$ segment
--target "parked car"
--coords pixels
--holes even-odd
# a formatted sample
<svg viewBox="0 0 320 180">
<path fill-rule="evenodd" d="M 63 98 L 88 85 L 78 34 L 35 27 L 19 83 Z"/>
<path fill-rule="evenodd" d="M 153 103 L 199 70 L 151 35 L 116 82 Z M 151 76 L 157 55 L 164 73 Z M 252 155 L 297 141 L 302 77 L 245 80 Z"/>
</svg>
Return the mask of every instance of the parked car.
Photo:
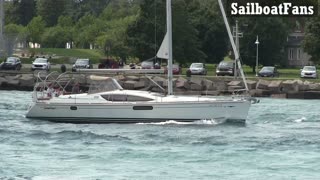
<svg viewBox="0 0 320 180">
<path fill-rule="evenodd" d="M 279 77 L 279 72 L 278 72 L 276 67 L 270 66 L 265 66 L 259 71 L 258 76 L 261 77 Z"/>
<path fill-rule="evenodd" d="M 22 66 L 21 61 L 19 58 L 15 57 L 9 57 L 2 63 L 1 68 L 1 69 L 6 70 L 18 70 L 18 71 L 20 70 Z"/>
<path fill-rule="evenodd" d="M 160 69 L 161 68 L 159 63 L 158 62 L 154 63 L 154 60 L 145 60 L 147 61 L 143 61 L 141 64 L 141 68 L 144 69 Z"/>
<path fill-rule="evenodd" d="M 88 59 L 77 59 L 75 63 L 74 63 L 72 67 L 72 71 L 74 72 L 78 69 L 92 69 L 93 67 L 93 66 L 90 60 Z"/>
<path fill-rule="evenodd" d="M 206 75 L 207 73 L 206 67 L 204 63 L 192 63 L 189 69 L 191 74 L 192 75 L 197 74 L 202 75 Z"/>
<path fill-rule="evenodd" d="M 314 66 L 304 66 L 302 70 L 301 68 L 301 72 L 300 74 L 301 78 L 316 78 L 318 77 L 316 67 Z"/>
<path fill-rule="evenodd" d="M 174 75 L 178 75 L 182 73 L 182 71 L 181 67 L 177 64 L 172 64 L 172 71 Z M 164 72 L 165 72 L 166 75 L 168 72 L 168 67 L 166 67 Z"/>
<path fill-rule="evenodd" d="M 48 59 L 46 58 L 36 58 L 35 61 L 33 61 L 31 69 L 32 71 L 37 70 L 45 70 L 49 71 L 51 66 L 50 67 L 50 63 Z"/>
<path fill-rule="evenodd" d="M 216 69 L 216 75 L 219 76 L 223 76 L 227 75 L 229 76 L 233 76 L 234 74 L 235 65 L 233 61 L 221 61 L 218 65 Z"/>
</svg>

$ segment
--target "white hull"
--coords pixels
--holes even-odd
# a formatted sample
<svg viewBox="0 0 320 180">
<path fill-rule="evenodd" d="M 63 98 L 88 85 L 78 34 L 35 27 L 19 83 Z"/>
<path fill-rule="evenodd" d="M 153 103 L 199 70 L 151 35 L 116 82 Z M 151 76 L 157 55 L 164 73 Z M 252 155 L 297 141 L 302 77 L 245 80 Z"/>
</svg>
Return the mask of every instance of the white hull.
<svg viewBox="0 0 320 180">
<path fill-rule="evenodd" d="M 140 102 L 98 103 L 89 103 L 81 102 L 79 103 L 37 102 L 32 105 L 26 116 L 28 118 L 35 118 L 59 122 L 86 123 L 127 123 L 150 122 L 157 122 L 169 120 L 182 121 L 192 121 L 208 119 L 220 119 L 241 121 L 244 122 L 247 116 L 251 102 L 243 99 L 244 100 L 228 100 L 230 101 L 222 100 L 205 101 L 171 102 Z"/>
</svg>

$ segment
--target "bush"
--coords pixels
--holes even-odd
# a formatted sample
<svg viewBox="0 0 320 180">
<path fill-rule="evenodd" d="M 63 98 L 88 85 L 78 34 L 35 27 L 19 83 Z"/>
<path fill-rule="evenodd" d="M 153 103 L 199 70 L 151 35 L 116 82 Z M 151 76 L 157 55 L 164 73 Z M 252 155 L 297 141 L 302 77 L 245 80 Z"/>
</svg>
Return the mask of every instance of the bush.
<svg viewBox="0 0 320 180">
<path fill-rule="evenodd" d="M 23 64 L 32 64 L 32 60 L 33 62 L 35 58 L 23 57 L 24 58 L 20 58 L 20 59 Z"/>
</svg>

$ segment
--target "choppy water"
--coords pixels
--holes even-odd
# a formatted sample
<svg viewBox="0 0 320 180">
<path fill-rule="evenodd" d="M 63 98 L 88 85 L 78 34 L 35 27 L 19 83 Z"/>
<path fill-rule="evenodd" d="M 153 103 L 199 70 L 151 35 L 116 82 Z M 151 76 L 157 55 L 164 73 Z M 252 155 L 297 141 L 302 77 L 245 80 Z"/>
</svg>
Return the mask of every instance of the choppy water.
<svg viewBox="0 0 320 180">
<path fill-rule="evenodd" d="M 209 121 L 181 124 L 170 122 L 154 124 L 110 124 L 96 125 L 62 124 L 26 119 L 24 116 L 31 100 L 31 92 L 7 91 L 0 91 L 0 179 L 140 179 L 283 179 L 320 179 L 320 100 L 312 100 L 262 99 L 260 104 L 252 105 L 246 125 L 227 124 Z"/>
</svg>

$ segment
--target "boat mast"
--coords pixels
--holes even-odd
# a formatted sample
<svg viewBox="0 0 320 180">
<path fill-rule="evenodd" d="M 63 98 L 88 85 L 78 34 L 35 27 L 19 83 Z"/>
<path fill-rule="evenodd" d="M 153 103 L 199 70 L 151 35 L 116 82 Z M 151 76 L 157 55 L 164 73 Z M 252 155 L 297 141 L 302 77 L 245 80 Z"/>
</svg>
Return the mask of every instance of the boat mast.
<svg viewBox="0 0 320 180">
<path fill-rule="evenodd" d="M 239 53 L 235 44 L 231 31 L 226 15 L 223 5 L 222 0 L 218 0 L 221 12 L 223 17 L 224 23 L 225 23 L 228 34 L 232 47 L 238 67 L 240 71 L 241 75 L 242 78 L 245 86 L 245 88 L 247 92 L 249 91 L 245 76 L 244 75 L 244 74 L 240 61 L 239 62 L 240 57 Z"/>
<path fill-rule="evenodd" d="M 172 95 L 173 93 L 173 85 L 172 80 L 173 76 L 172 67 L 172 60 L 173 56 L 172 49 L 172 22 L 171 5 L 171 0 L 167 0 L 166 2 L 167 18 L 167 26 L 168 44 L 168 95 Z"/>
</svg>

